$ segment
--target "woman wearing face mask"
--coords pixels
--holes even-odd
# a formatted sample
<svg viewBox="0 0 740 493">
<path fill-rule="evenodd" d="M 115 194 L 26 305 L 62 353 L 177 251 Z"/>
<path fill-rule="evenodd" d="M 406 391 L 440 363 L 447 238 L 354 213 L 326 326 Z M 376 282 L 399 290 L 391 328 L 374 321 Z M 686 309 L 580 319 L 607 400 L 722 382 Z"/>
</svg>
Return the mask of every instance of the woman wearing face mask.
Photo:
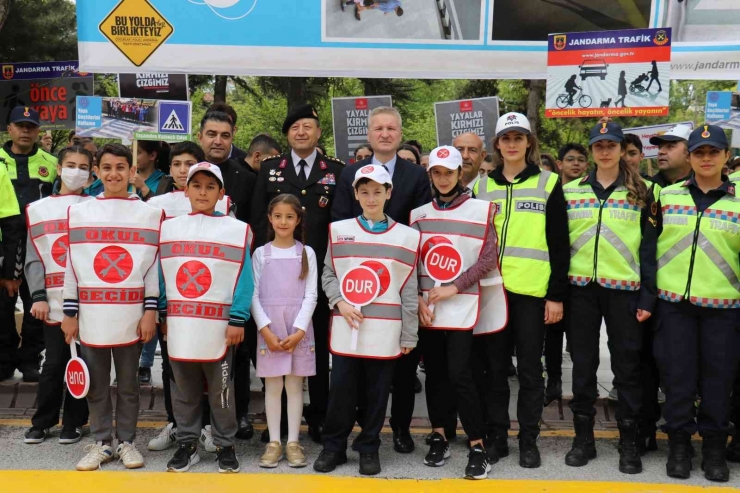
<svg viewBox="0 0 740 493">
<path fill-rule="evenodd" d="M 643 231 L 654 226 L 649 221 L 651 208 L 657 210 L 647 184 L 640 176 L 638 171 L 624 160 L 627 142 L 620 126 L 615 123 L 602 122 L 590 130 L 589 143 L 596 169 L 580 180 L 570 182 L 564 188 L 568 209 L 571 252 L 569 275 L 571 285 L 568 300 L 568 329 L 573 365 L 573 398 L 570 403 L 576 435 L 564 462 L 570 466 L 583 466 L 596 456 L 593 428 L 597 395 L 597 372 L 599 364 L 599 338 L 602 320 L 606 323 L 614 382 L 618 392 L 619 404 L 616 415 L 620 435 L 619 448 L 619 469 L 622 473 L 635 474 L 643 470 L 637 443 L 637 420 L 642 402 L 641 359 L 643 322 L 650 317 L 655 299 L 655 256 L 643 246 Z"/>
<path fill-rule="evenodd" d="M 500 332 L 479 337 L 487 346 L 489 371 L 487 404 L 489 429 L 485 448 L 490 451 L 493 447 L 500 458 L 508 455 L 507 432 L 510 424 L 508 410 L 510 396 L 507 376 L 512 344 L 516 347 L 520 388 L 517 406 L 519 426 L 520 466 L 527 468 L 539 468 L 541 461 L 537 446 L 544 399 L 544 382 L 541 358 L 547 324 L 557 323 L 563 318 L 563 302 L 567 294 L 569 254 L 567 217 L 565 201 L 557 174 L 539 169 L 540 155 L 538 141 L 531 132 L 530 123 L 523 114 L 509 113 L 502 116 L 497 123 L 494 141 L 494 160 L 496 167 L 486 180 L 481 179 L 473 190 L 477 198 L 494 202 L 497 208 L 494 223 L 499 241 L 499 261 L 508 299 L 509 313 L 508 326 Z"/>
<path fill-rule="evenodd" d="M 82 193 L 92 167 L 93 156 L 81 146 L 71 146 L 61 151 L 58 158 L 57 173 L 61 178 L 61 186 L 58 193 L 29 205 L 27 209 L 28 237 L 24 272 L 34 302 L 30 312 L 34 317 L 44 322 L 44 333 L 46 356 L 37 389 L 37 409 L 32 419 L 32 426 L 25 434 L 24 443 L 35 444 L 43 442 L 49 433 L 49 429 L 58 424 L 60 409 L 64 398 L 63 428 L 59 436 L 59 444 L 72 444 L 81 440 L 81 427 L 88 421 L 88 408 L 86 399 L 76 399 L 64 391 L 64 373 L 71 352 L 60 326 L 63 315 L 62 289 L 68 248 L 67 235 L 67 211 L 70 206 L 92 198 Z"/>
</svg>

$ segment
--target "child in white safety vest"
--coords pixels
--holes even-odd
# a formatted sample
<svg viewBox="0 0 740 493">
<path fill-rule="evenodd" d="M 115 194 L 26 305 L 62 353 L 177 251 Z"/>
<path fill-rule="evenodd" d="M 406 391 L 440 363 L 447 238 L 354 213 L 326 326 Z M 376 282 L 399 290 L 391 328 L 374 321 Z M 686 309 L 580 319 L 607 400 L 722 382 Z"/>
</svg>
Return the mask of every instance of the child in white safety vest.
<svg viewBox="0 0 740 493">
<path fill-rule="evenodd" d="M 62 328 L 67 345 L 78 336 L 82 345 L 82 357 L 89 369 L 90 383 L 87 397 L 91 430 L 95 443 L 86 448 L 89 452 L 77 465 L 77 471 L 95 470 L 118 456 L 125 467 L 130 469 L 143 467 L 144 461 L 134 444 L 139 408 L 138 364 L 142 345 L 155 337 L 157 300 L 159 296 L 159 278 L 156 262 L 163 211 L 142 202 L 137 195 L 127 192 L 128 182 L 134 170 L 130 150 L 119 144 L 107 144 L 98 153 L 98 174 L 105 191 L 93 200 L 72 205 L 68 211 L 69 247 L 64 280 Z M 111 358 L 114 362 L 117 380 L 116 425 L 117 448 L 113 448 L 113 413 L 110 388 Z"/>
<path fill-rule="evenodd" d="M 333 309 L 330 349 L 333 355 L 330 392 L 327 416 L 322 436 L 324 448 L 314 465 L 316 472 L 329 472 L 347 461 L 346 450 L 348 437 L 355 423 L 358 389 L 365 389 L 368 405 L 361 433 L 354 440 L 353 447 L 360 455 L 360 475 L 377 475 L 381 469 L 378 453 L 380 442 L 379 434 L 383 426 L 396 358 L 409 353 L 417 344 L 418 318 L 417 263 L 420 234 L 416 231 L 396 222 L 383 213 L 386 201 L 390 198 L 392 186 L 390 174 L 384 166 L 366 165 L 356 172 L 352 187 L 364 213 L 359 217 L 335 222 L 330 225 L 329 247 L 324 264 L 322 286 Z M 368 282 L 373 287 L 371 296 L 367 295 Z M 354 298 L 354 306 L 344 295 Z"/>
<path fill-rule="evenodd" d="M 190 167 L 185 193 L 191 203 L 193 213 L 164 221 L 160 244 L 161 271 L 166 299 L 160 299 L 160 316 L 166 304 L 166 315 L 159 328 L 167 335 L 170 363 L 174 379 L 172 390 L 173 406 L 177 427 L 178 449 L 167 465 L 167 471 L 183 472 L 199 462 L 198 447 L 202 421 L 202 393 L 206 383 L 211 411 L 211 429 L 216 449 L 219 473 L 236 473 L 241 467 L 236 456 L 234 438 L 238 427 L 236 417 L 232 377 L 235 346 L 244 340 L 244 325 L 248 319 L 253 290 L 252 270 L 249 253 L 250 230 L 247 224 L 216 211 L 217 202 L 224 197 L 223 177 L 219 168 L 205 161 Z"/>
<path fill-rule="evenodd" d="M 298 441 L 299 431 L 303 409 L 303 378 L 316 374 L 315 343 L 311 318 L 317 303 L 317 263 L 314 251 L 303 243 L 305 213 L 295 195 L 283 194 L 273 198 L 268 207 L 268 237 L 271 241 L 256 250 L 252 261 L 255 281 L 255 289 L 252 302 L 252 313 L 259 331 L 257 349 L 257 376 L 265 379 L 265 408 L 270 439 L 258 465 L 265 468 L 275 468 L 285 455 L 290 467 L 303 467 L 307 465 L 305 453 Z M 285 450 L 280 442 L 281 400 L 284 385 L 287 395 L 288 439 Z"/>
</svg>

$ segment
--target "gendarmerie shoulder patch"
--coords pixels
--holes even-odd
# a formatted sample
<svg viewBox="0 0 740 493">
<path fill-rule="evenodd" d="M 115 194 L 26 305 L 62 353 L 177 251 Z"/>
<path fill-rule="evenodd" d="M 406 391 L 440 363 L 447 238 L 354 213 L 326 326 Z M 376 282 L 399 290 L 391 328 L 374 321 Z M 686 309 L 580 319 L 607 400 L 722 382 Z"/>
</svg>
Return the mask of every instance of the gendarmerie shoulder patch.
<svg viewBox="0 0 740 493">
<path fill-rule="evenodd" d="M 279 154 L 275 155 L 273 155 L 263 158 L 261 162 L 263 163 L 269 160 L 281 157 L 281 155 Z"/>
<path fill-rule="evenodd" d="M 342 166 L 346 166 L 346 163 L 339 159 L 335 157 L 330 156 L 326 156 L 325 159 L 339 164 Z"/>
</svg>

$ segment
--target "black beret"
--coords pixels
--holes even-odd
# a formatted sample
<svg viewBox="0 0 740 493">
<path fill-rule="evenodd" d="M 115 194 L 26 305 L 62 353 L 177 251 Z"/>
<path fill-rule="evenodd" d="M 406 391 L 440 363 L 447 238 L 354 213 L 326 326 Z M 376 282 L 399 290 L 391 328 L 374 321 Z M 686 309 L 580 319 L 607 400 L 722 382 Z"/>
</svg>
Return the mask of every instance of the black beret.
<svg viewBox="0 0 740 493">
<path fill-rule="evenodd" d="M 311 118 L 319 121 L 318 115 L 314 107 L 310 104 L 304 104 L 295 108 L 292 112 L 288 114 L 283 124 L 282 129 L 283 134 L 287 134 L 290 127 L 297 121 L 301 119 L 307 118 Z"/>
</svg>

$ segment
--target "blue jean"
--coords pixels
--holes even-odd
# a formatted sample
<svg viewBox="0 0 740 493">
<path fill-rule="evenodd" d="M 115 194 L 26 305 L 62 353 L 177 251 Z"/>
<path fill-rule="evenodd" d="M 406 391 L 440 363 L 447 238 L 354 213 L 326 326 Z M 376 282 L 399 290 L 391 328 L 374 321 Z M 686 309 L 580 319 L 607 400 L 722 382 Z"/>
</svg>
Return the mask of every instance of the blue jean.
<svg viewBox="0 0 740 493">
<path fill-rule="evenodd" d="M 150 368 L 153 366 L 158 339 L 156 336 L 152 340 L 145 344 L 143 344 L 142 349 L 139 366 L 145 368 Z"/>
</svg>

